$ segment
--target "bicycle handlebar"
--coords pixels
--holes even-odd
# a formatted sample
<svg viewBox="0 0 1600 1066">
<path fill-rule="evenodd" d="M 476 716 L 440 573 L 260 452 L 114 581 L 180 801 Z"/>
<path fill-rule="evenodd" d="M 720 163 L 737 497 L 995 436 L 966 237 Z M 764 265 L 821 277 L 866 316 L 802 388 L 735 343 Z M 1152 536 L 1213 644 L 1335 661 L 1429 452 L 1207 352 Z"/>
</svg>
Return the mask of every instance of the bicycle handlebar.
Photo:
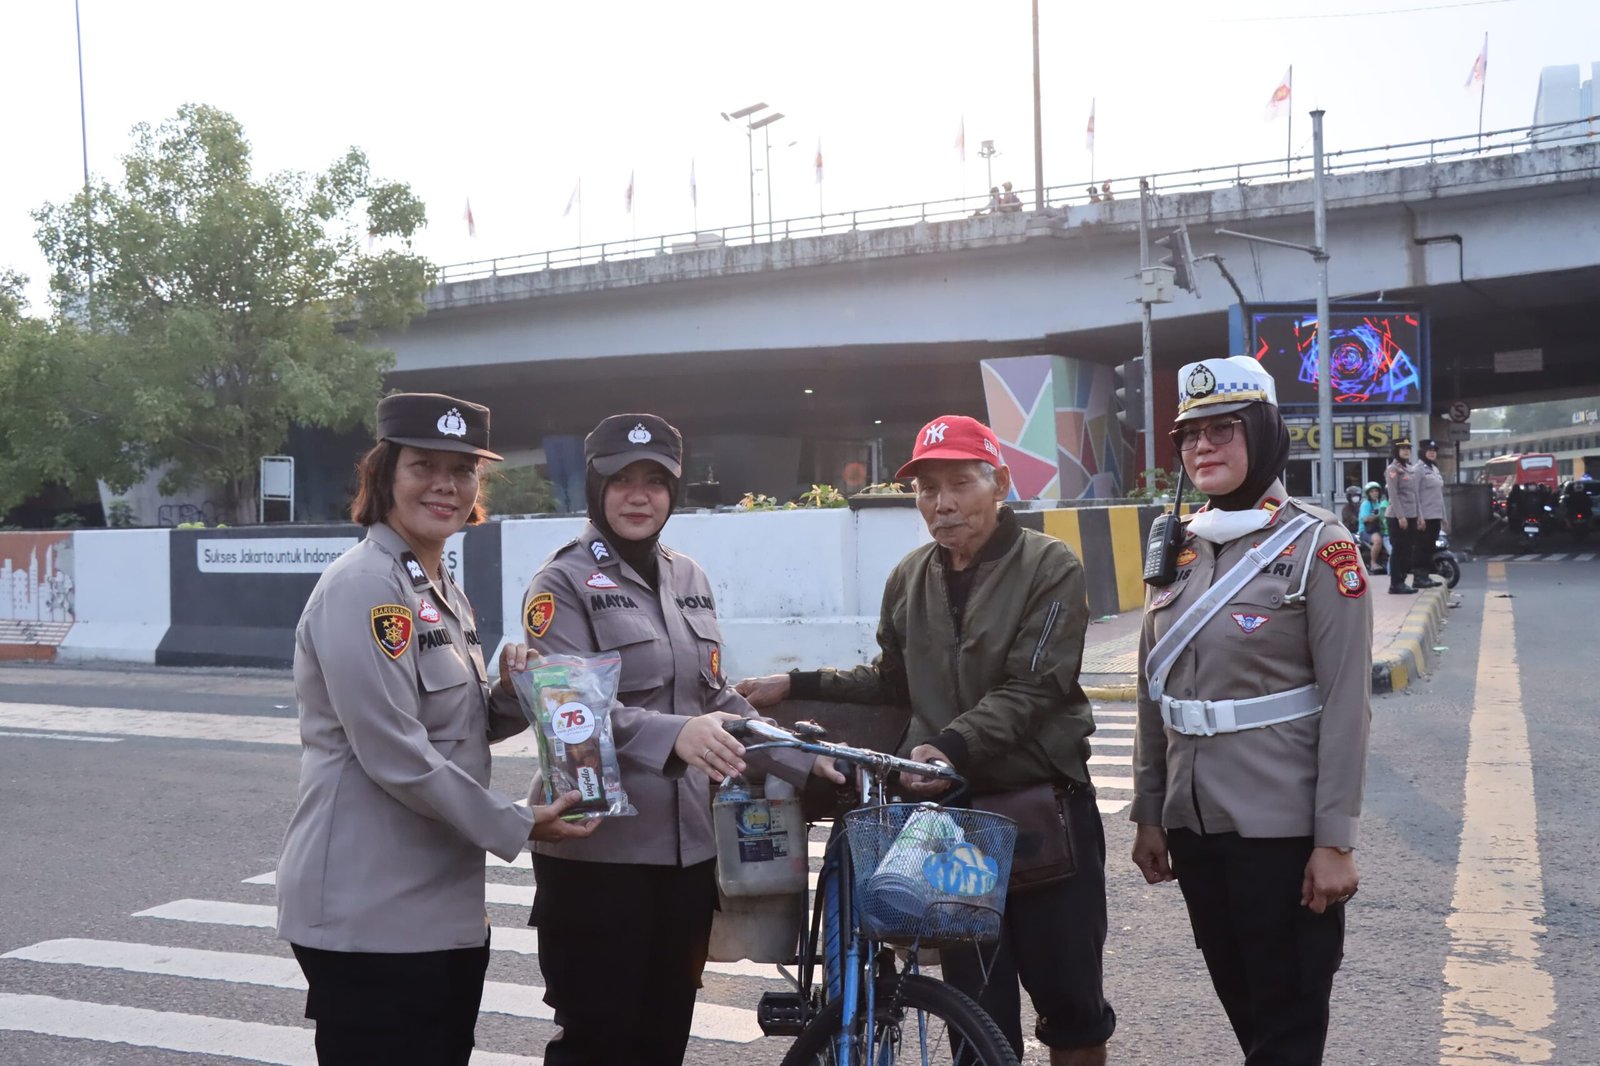
<svg viewBox="0 0 1600 1066">
<path fill-rule="evenodd" d="M 830 756 L 885 776 L 892 772 L 946 780 L 962 787 L 966 780 L 946 763 L 920 763 L 878 751 L 825 741 L 807 741 L 780 727 L 754 718 L 725 723 L 726 730 L 736 737 L 753 735 L 765 739 L 760 743 L 746 746 L 747 751 L 778 747 L 790 748 L 812 754 Z"/>
</svg>

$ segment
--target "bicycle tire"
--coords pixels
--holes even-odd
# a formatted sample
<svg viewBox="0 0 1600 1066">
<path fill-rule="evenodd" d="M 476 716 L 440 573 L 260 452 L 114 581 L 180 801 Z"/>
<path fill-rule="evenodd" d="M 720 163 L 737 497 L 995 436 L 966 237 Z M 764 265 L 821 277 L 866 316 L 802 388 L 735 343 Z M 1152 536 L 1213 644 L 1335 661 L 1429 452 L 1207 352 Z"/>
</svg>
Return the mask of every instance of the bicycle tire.
<svg viewBox="0 0 1600 1066">
<path fill-rule="evenodd" d="M 873 1027 L 875 1036 L 900 1039 L 894 1058 L 873 1058 L 873 1065 L 882 1062 L 930 1064 L 937 1066 L 1018 1066 L 1018 1059 L 993 1019 L 970 998 L 956 988 L 925 975 L 915 974 L 879 978 L 875 991 L 876 1018 Z M 782 1066 L 828 1066 L 835 1062 L 836 1038 L 842 1029 L 843 1003 L 836 999 L 808 1024 L 782 1060 Z M 929 1015 L 929 1047 L 920 1047 L 914 1013 Z M 951 1035 L 963 1042 L 958 1050 Z M 864 1053 L 859 1061 L 867 1063 Z M 910 1033 L 904 1031 L 909 1021 Z"/>
</svg>

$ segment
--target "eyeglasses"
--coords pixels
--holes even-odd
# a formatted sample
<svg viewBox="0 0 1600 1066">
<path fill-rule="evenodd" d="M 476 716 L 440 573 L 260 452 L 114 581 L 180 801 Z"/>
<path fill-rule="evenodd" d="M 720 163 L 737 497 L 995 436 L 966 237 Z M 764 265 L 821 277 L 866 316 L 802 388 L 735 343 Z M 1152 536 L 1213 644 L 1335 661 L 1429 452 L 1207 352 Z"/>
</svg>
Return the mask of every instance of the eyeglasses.
<svg viewBox="0 0 1600 1066">
<path fill-rule="evenodd" d="M 1235 432 L 1234 427 L 1243 424 L 1243 419 L 1233 419 L 1225 421 L 1212 423 L 1200 428 L 1192 427 L 1179 427 L 1172 430 L 1169 436 L 1181 451 L 1187 452 L 1195 449 L 1202 433 L 1210 444 L 1220 447 L 1231 442 Z"/>
</svg>

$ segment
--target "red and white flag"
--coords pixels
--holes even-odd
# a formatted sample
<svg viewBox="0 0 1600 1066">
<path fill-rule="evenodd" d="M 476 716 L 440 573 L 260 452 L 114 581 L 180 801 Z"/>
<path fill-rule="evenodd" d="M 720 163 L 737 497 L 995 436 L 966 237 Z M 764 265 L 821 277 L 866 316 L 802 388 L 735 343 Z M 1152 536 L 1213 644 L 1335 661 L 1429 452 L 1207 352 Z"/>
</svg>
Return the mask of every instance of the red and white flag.
<svg viewBox="0 0 1600 1066">
<path fill-rule="evenodd" d="M 698 202 L 697 197 L 697 186 L 695 168 L 695 161 L 691 158 L 691 168 L 689 184 L 692 205 L 697 207 Z"/>
<path fill-rule="evenodd" d="M 1292 64 L 1286 72 L 1285 76 L 1273 91 L 1269 99 L 1265 119 L 1269 121 L 1276 118 L 1284 108 L 1292 105 Z"/>
<path fill-rule="evenodd" d="M 568 217 L 576 206 L 581 208 L 581 178 L 577 180 L 570 195 L 563 213 L 563 217 Z"/>
<path fill-rule="evenodd" d="M 1094 149 L 1096 117 L 1096 102 L 1094 98 L 1091 99 L 1091 108 L 1086 127 L 1086 149 L 1092 152 Z"/>
<path fill-rule="evenodd" d="M 469 237 L 475 237 L 476 233 L 475 220 L 470 203 L 470 198 L 467 199 L 463 217 L 466 224 Z"/>
<path fill-rule="evenodd" d="M 1487 33 L 1486 31 L 1482 48 L 1475 60 L 1465 86 L 1469 90 L 1476 86 L 1483 86 L 1486 78 L 1487 60 Z"/>
<path fill-rule="evenodd" d="M 819 137 L 816 152 L 814 163 L 816 183 L 821 184 L 824 179 L 824 166 L 821 146 Z"/>
<path fill-rule="evenodd" d="M 964 125 L 964 114 L 960 120 L 958 128 L 958 134 L 954 144 L 956 150 L 961 161 L 965 162 L 966 156 L 966 145 Z"/>
<path fill-rule="evenodd" d="M 625 194 L 625 210 L 631 214 L 633 210 L 634 196 L 635 187 L 634 182 L 634 171 L 630 170 L 630 175 Z"/>
</svg>

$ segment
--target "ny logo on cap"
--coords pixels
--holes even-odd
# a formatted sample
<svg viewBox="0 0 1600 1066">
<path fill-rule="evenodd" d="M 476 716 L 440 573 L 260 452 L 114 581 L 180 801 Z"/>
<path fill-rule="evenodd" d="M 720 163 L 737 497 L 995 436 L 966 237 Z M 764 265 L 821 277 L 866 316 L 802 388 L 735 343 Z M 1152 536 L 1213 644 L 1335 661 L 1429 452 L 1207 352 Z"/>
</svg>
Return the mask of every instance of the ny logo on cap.
<svg viewBox="0 0 1600 1066">
<path fill-rule="evenodd" d="M 638 445 L 642 445 L 650 443 L 653 439 L 651 433 L 639 422 L 627 435 L 627 439 L 632 443 Z"/>
<path fill-rule="evenodd" d="M 458 408 L 452 408 L 439 418 L 436 429 L 443 435 L 458 437 L 464 437 L 467 431 L 467 425 Z"/>
<path fill-rule="evenodd" d="M 923 443 L 926 446 L 943 443 L 949 425 L 943 421 L 930 425 L 926 428 Z"/>
</svg>

